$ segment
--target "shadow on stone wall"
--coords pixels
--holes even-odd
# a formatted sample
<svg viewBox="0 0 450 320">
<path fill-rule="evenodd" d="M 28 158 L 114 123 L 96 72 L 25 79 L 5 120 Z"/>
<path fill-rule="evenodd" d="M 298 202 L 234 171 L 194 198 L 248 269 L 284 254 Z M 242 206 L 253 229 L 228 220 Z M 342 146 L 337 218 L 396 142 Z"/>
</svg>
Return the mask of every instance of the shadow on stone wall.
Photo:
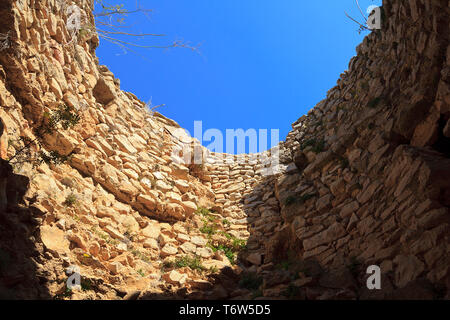
<svg viewBox="0 0 450 320">
<path fill-rule="evenodd" d="M 39 233 L 38 227 L 43 213 L 35 208 L 23 206 L 24 196 L 28 188 L 29 180 L 26 176 L 14 174 L 11 166 L 4 160 L 0 160 L 0 277 L 0 299 L 52 299 L 45 284 L 46 277 L 39 268 L 40 255 L 43 249 L 38 245 Z"/>
<path fill-rule="evenodd" d="M 377 262 L 355 258 L 360 255 L 342 247 L 335 250 L 338 257 L 333 264 L 325 264 L 313 256 L 305 258 L 302 242 L 298 240 L 292 229 L 292 221 L 284 215 L 278 203 L 278 217 L 273 217 L 261 222 L 261 216 L 255 216 L 256 211 L 252 208 L 247 208 L 246 213 L 249 220 L 250 232 L 249 244 L 255 243 L 259 244 L 254 252 L 262 252 L 260 267 L 246 265 L 252 273 L 258 271 L 257 278 L 261 281 L 260 294 L 266 298 L 276 299 L 321 300 L 421 300 L 444 299 L 448 291 L 444 284 L 433 285 L 429 280 L 424 277 L 417 278 L 401 288 L 395 287 L 395 275 L 393 270 L 381 275 L 381 290 L 368 290 L 367 285 L 368 276 L 367 268 Z M 255 198 L 261 199 L 262 195 L 257 185 L 252 192 L 245 196 L 243 200 Z M 270 225 L 274 222 L 286 221 L 288 219 L 288 227 L 274 228 Z M 275 182 L 267 180 L 274 178 L 269 178 L 259 183 L 272 185 L 275 191 Z M 249 253 L 244 251 L 241 255 L 241 259 L 244 263 Z M 302 211 L 294 212 L 295 216 L 302 215 Z M 259 221 L 259 228 L 254 224 Z M 260 231 L 255 232 L 255 227 Z"/>
<path fill-rule="evenodd" d="M 447 292 L 445 286 L 434 285 L 424 277 L 415 279 L 402 288 L 396 288 L 394 270 L 381 275 L 381 290 L 368 290 L 367 285 L 367 267 L 375 263 L 371 261 L 364 261 L 353 257 L 354 252 L 342 249 L 337 249 L 337 255 L 341 256 L 340 263 L 324 264 L 314 257 L 304 258 L 304 252 L 301 241 L 298 241 L 290 228 L 279 229 L 272 227 L 271 222 L 280 222 L 282 218 L 279 203 L 277 210 L 279 216 L 264 220 L 256 207 L 244 206 L 249 224 L 249 236 L 247 248 L 239 254 L 239 265 L 244 266 L 243 271 L 239 273 L 230 268 L 225 268 L 218 274 L 212 275 L 208 280 L 212 285 L 200 286 L 190 294 L 186 288 L 181 288 L 175 291 L 168 290 L 164 293 L 155 293 L 125 292 L 117 294 L 124 299 L 172 300 L 227 299 L 241 300 L 258 299 L 319 300 L 421 300 L 444 299 Z M 253 191 L 242 198 L 243 205 L 247 199 L 261 199 L 263 186 L 269 184 L 275 189 L 273 177 L 269 177 L 254 187 Z M 253 253 L 260 253 L 260 262 L 256 265 L 249 262 L 248 257 Z M 301 211 L 295 214 L 302 215 Z"/>
</svg>

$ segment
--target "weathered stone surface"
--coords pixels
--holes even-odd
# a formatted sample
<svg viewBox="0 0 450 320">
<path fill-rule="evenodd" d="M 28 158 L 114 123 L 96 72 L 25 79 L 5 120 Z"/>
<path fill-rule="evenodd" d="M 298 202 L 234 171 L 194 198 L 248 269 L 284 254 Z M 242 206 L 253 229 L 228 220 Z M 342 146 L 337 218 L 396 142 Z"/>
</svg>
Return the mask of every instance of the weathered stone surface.
<svg viewBox="0 0 450 320">
<path fill-rule="evenodd" d="M 178 250 L 174 245 L 170 244 L 166 244 L 161 250 L 160 253 L 162 257 L 170 256 L 173 255 L 177 254 Z"/>
<path fill-rule="evenodd" d="M 189 242 L 186 242 L 180 245 L 180 249 L 185 253 L 195 253 L 197 249 L 197 246 Z"/>
<path fill-rule="evenodd" d="M 150 238 L 154 239 L 158 239 L 161 233 L 161 229 L 159 225 L 154 223 L 151 223 L 141 231 L 144 236 Z"/>
<path fill-rule="evenodd" d="M 152 197 L 153 196 L 147 195 L 138 195 L 137 200 L 138 203 L 143 205 L 147 208 L 151 210 L 155 209 L 157 204 L 157 200 Z"/>
<path fill-rule="evenodd" d="M 249 255 L 248 255 L 246 259 L 249 262 L 253 264 L 258 266 L 261 265 L 262 261 L 262 255 L 259 253 L 253 253 Z"/>
<path fill-rule="evenodd" d="M 395 282 L 397 286 L 401 288 L 407 285 L 411 281 L 417 278 L 424 270 L 424 264 L 417 257 L 410 255 L 411 256 L 400 255 L 394 258 L 394 263 L 397 266 L 395 274 Z"/>
<path fill-rule="evenodd" d="M 115 261 L 117 262 L 114 262 L 107 264 L 107 267 L 110 272 L 115 275 L 120 274 L 123 269 L 124 266 L 119 262 Z"/>
<path fill-rule="evenodd" d="M 41 238 L 42 242 L 46 248 L 50 251 L 58 253 L 63 253 L 67 251 L 69 247 L 69 241 L 65 237 L 64 231 L 63 231 L 56 227 L 42 226 L 40 230 L 41 234 Z"/>
<path fill-rule="evenodd" d="M 195 236 L 191 238 L 191 241 L 194 245 L 202 247 L 206 245 L 207 243 L 207 239 L 203 238 L 204 237 Z"/>
<path fill-rule="evenodd" d="M 188 277 L 186 274 L 179 273 L 178 271 L 174 270 L 172 270 L 172 271 L 163 275 L 163 279 L 169 283 L 182 286 L 183 285 L 184 285 Z"/>
<path fill-rule="evenodd" d="M 303 243 L 305 250 L 310 250 L 314 248 L 323 244 L 326 244 L 338 239 L 346 234 L 345 228 L 339 223 L 335 223 L 325 230 L 316 235 L 309 239 L 304 240 Z"/>
<path fill-rule="evenodd" d="M 83 33 L 68 51 L 64 49 L 70 40 L 64 26 L 67 19 L 56 1 L 43 0 L 31 7 L 32 2 L 4 0 L 1 16 L 4 30 L 12 30 L 14 47 L 0 53 L 0 130 L 0 157 L 7 160 L 23 147 L 22 138 L 34 140 L 37 130 L 51 111 L 62 104 L 72 107 L 81 121 L 71 129 L 60 128 L 41 142 L 45 149 L 32 145 L 31 153 L 56 151 L 71 158 L 63 165 L 19 163 L 11 170 L 5 163 L 0 178 L 0 211 L 8 213 L 3 215 L 0 248 L 13 253 L 15 272 L 28 275 L 37 274 L 39 279 L 4 276 L 0 284 L 15 288 L 19 297 L 27 299 L 60 294 L 66 266 L 81 263 L 83 274 L 92 277 L 93 290 L 76 292 L 71 299 L 113 299 L 131 292 L 159 295 L 161 290 L 206 298 L 250 298 L 259 290 L 235 290 L 242 274 L 273 275 L 281 263 L 284 275 L 265 282 L 262 294 L 276 299 L 285 294 L 296 294 L 295 298 L 329 299 L 433 297 L 432 287 L 448 289 L 448 268 L 450 184 L 448 152 L 450 93 L 447 2 L 383 1 L 384 20 L 382 33 L 371 32 L 357 48 L 357 54 L 324 100 L 292 124 L 292 129 L 278 147 L 256 155 L 226 155 L 210 152 L 178 127 L 177 123 L 157 112 L 148 112 L 144 103 L 131 93 L 120 91 L 120 81 L 94 57 L 99 37 Z M 366 286 L 360 276 L 368 264 L 380 265 L 383 272 L 383 294 L 365 295 L 356 289 Z M 208 271 L 200 274 L 187 267 L 166 270 L 165 260 L 175 261 L 185 256 L 196 257 Z M 204 157 L 202 162 L 182 163 L 183 154 L 174 154 L 174 146 L 193 148 Z M 222 250 L 213 251 L 211 247 L 231 248 L 240 260 L 234 267 Z M 96 25 L 85 1 L 78 1 L 90 25 Z M 30 273 L 27 269 L 31 252 L 39 270 Z M 220 270 L 215 283 L 204 282 L 215 269 Z M 296 292 L 288 283 L 293 277 L 300 290 Z M 33 231 L 36 224 L 40 226 L 40 237 Z M 306 265 L 314 260 L 319 267 Z"/>
<path fill-rule="evenodd" d="M 184 201 L 186 202 L 182 202 L 182 206 L 185 211 L 185 212 L 187 216 L 191 216 L 197 209 L 197 205 L 193 202 L 189 201 Z"/>
<path fill-rule="evenodd" d="M 93 89 L 93 93 L 97 101 L 105 105 L 106 105 L 110 102 L 116 98 L 116 94 L 114 84 L 110 81 L 109 81 L 102 77 L 100 77 L 97 82 L 97 83 Z"/>
<path fill-rule="evenodd" d="M 196 251 L 196 255 L 201 257 L 204 258 L 208 258 L 212 257 L 214 253 L 213 253 L 212 249 L 208 247 L 203 247 L 205 248 L 197 248 Z"/>
<path fill-rule="evenodd" d="M 324 273 L 324 275 L 320 278 L 319 283 L 322 287 L 338 289 L 356 288 L 356 282 L 353 276 L 350 271 L 346 268 L 339 268 L 341 269 L 334 270 L 330 272 Z"/>
<path fill-rule="evenodd" d="M 110 226 L 106 226 L 104 229 L 112 238 L 120 240 L 124 240 L 124 236 L 117 230 L 114 227 Z"/>
</svg>

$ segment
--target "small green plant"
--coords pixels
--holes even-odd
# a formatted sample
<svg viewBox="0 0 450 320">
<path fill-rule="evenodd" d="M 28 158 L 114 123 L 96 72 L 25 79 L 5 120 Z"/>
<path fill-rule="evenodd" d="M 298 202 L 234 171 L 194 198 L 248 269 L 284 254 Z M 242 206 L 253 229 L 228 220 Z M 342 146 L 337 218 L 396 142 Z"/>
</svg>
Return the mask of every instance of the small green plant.
<svg viewBox="0 0 450 320">
<path fill-rule="evenodd" d="M 95 226 L 93 226 L 90 230 L 96 235 L 107 243 L 111 245 L 117 246 L 119 243 L 120 242 L 116 239 L 111 238 L 111 236 L 110 235 L 100 231 L 99 232 Z"/>
<path fill-rule="evenodd" d="M 82 278 L 81 281 L 80 285 L 81 285 L 82 290 L 85 291 L 93 290 L 92 288 L 93 284 L 91 280 L 90 279 Z"/>
<path fill-rule="evenodd" d="M 45 112 L 43 117 L 49 120 L 47 124 L 40 127 L 42 133 L 46 133 L 51 134 L 56 129 L 60 124 L 64 130 L 66 130 L 75 126 L 79 123 L 81 119 L 79 115 L 73 112 L 72 108 L 62 103 L 56 110 L 51 113 Z"/>
<path fill-rule="evenodd" d="M 215 246 L 210 243 L 209 243 L 206 245 L 214 251 L 212 252 L 218 252 L 216 251 L 222 250 L 227 258 L 229 259 L 230 263 L 235 264 L 235 260 L 236 256 L 235 257 L 235 252 L 234 248 L 231 247 L 223 244 L 218 244 L 220 245 Z"/>
<path fill-rule="evenodd" d="M 137 272 L 141 277 L 145 277 L 145 274 L 143 270 L 142 269 L 138 269 L 140 270 L 137 270 Z"/>
<path fill-rule="evenodd" d="M 233 238 L 232 241 L 233 249 L 236 251 L 242 250 L 246 248 L 247 244 L 247 241 L 243 239 Z"/>
<path fill-rule="evenodd" d="M 203 207 L 198 207 L 198 208 L 195 212 L 195 214 L 205 216 L 209 215 L 211 212 L 210 210 Z"/>
<path fill-rule="evenodd" d="M 68 207 L 74 207 L 77 203 L 77 197 L 72 193 L 65 198 L 64 205 Z"/>
<path fill-rule="evenodd" d="M 249 290 L 256 290 L 260 289 L 261 284 L 262 286 L 263 279 L 255 273 L 253 272 L 248 272 L 243 274 L 239 282 L 239 286 L 242 288 L 245 288 Z"/>
<path fill-rule="evenodd" d="M 87 23 L 82 26 L 78 33 L 78 40 L 83 40 L 86 38 L 87 38 L 96 32 L 95 28 L 96 27 L 88 23 Z"/>
<path fill-rule="evenodd" d="M 226 226 L 230 226 L 230 222 L 226 219 L 223 219 L 222 222 L 223 225 Z"/>
<path fill-rule="evenodd" d="M 63 292 L 59 294 L 56 294 L 54 298 L 56 300 L 62 300 L 62 299 L 71 297 L 73 293 L 71 289 L 66 286 Z"/>
<path fill-rule="evenodd" d="M 52 151 L 48 152 L 40 151 L 39 153 L 39 157 L 40 157 L 43 163 L 50 164 L 58 165 L 62 164 L 66 162 L 70 159 L 70 156 L 65 156 L 60 154 L 56 151 Z"/>
<path fill-rule="evenodd" d="M 200 228 L 200 232 L 201 232 L 208 235 L 208 236 L 212 236 L 212 235 L 216 234 L 218 225 L 214 223 L 212 224 L 211 224 L 206 221 L 204 221 L 204 225 Z"/>
<path fill-rule="evenodd" d="M 173 268 L 177 269 L 181 268 L 188 267 L 192 270 L 202 271 L 200 272 L 206 271 L 206 268 L 202 265 L 200 256 L 196 256 L 196 255 L 192 257 L 187 255 L 182 257 L 177 257 L 175 261 L 164 261 L 162 267 L 163 270 L 169 269 L 173 269 Z"/>
<path fill-rule="evenodd" d="M 222 231 L 220 231 L 219 234 L 223 235 L 225 237 L 229 240 L 233 239 L 233 236 L 230 234 L 226 232 Z"/>
<path fill-rule="evenodd" d="M 164 261 L 162 264 L 161 268 L 161 272 L 164 273 L 165 273 L 167 269 L 173 269 L 174 267 L 174 263 L 171 261 Z"/>
<path fill-rule="evenodd" d="M 212 266 L 207 270 L 211 273 L 217 273 L 219 271 L 217 267 L 216 266 Z"/>
<path fill-rule="evenodd" d="M 215 222 L 218 220 L 216 217 L 211 214 L 211 210 L 201 207 L 200 207 L 193 213 L 199 216 L 204 217 L 204 221 Z"/>
<path fill-rule="evenodd" d="M 149 257 L 146 255 L 142 253 L 138 250 L 132 250 L 131 252 L 133 255 L 134 256 L 139 259 L 145 262 L 149 263 L 151 261 Z"/>
<path fill-rule="evenodd" d="M 230 263 L 234 265 L 236 262 L 236 257 L 235 253 L 232 248 L 227 247 L 223 246 L 224 247 L 219 248 L 219 250 L 223 250 L 226 256 L 230 262 Z"/>
<path fill-rule="evenodd" d="M 231 264 L 235 264 L 236 262 L 237 255 L 240 251 L 245 250 L 245 249 L 247 245 L 247 241 L 246 240 L 237 238 L 227 233 L 222 232 L 224 233 L 221 234 L 225 235 L 228 241 L 226 244 L 220 243 L 222 244 L 214 245 L 210 242 L 206 245 L 214 251 L 212 252 L 216 252 L 220 250 L 224 252 L 225 256 L 227 257 Z"/>
<path fill-rule="evenodd" d="M 45 112 L 43 116 L 43 120 L 40 126 L 34 132 L 36 137 L 34 140 L 24 136 L 20 138 L 22 147 L 18 148 L 16 144 L 15 145 L 16 153 L 7 161 L 12 165 L 25 162 L 32 163 L 34 167 L 42 164 L 42 163 L 58 165 L 67 161 L 70 159 L 70 155 L 62 155 L 55 151 L 51 151 L 49 152 L 43 151 L 43 141 L 45 141 L 45 136 L 53 134 L 59 130 L 66 130 L 75 126 L 79 123 L 81 119 L 79 115 L 74 112 L 74 109 L 62 103 L 57 109 L 50 112 Z M 37 148 L 41 149 L 41 151 L 33 151 Z"/>
<path fill-rule="evenodd" d="M 202 265 L 200 257 L 196 256 L 192 257 L 188 256 L 183 256 L 185 257 L 177 258 L 175 262 L 175 267 L 177 268 L 188 267 L 193 270 L 197 270 L 202 271 L 206 268 Z"/>
<path fill-rule="evenodd" d="M 211 210 L 201 207 L 200 207 L 196 210 L 195 214 L 201 216 L 202 216 L 208 220 L 209 222 L 213 222 L 217 220 L 217 218 L 213 216 Z"/>
</svg>

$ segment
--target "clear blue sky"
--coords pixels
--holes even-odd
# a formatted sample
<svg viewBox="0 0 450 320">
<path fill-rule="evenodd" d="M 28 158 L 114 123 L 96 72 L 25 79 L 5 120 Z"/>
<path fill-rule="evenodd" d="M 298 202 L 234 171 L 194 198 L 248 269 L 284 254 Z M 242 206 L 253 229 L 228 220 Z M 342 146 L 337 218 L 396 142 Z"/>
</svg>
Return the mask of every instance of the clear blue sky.
<svg viewBox="0 0 450 320">
<path fill-rule="evenodd" d="M 161 1 L 141 1 L 141 6 L 153 10 L 150 16 L 132 15 L 128 16 L 128 25 L 133 25 L 127 31 L 165 34 L 165 38 L 130 39 L 136 43 L 162 45 L 181 39 L 195 45 L 201 43 L 198 53 L 182 48 L 168 49 L 136 49 L 137 53 L 125 53 L 119 47 L 102 40 L 97 52 L 101 64 L 105 64 L 121 81 L 121 89 L 135 93 L 137 97 L 146 102 L 152 99 L 154 105 L 165 104 L 159 111 L 193 133 L 194 120 L 202 120 L 204 129 L 217 128 L 225 134 L 225 129 L 280 129 L 280 139 L 284 139 L 291 128 L 291 124 L 326 96 L 326 92 L 335 85 L 340 74 L 347 69 L 349 60 L 356 54 L 355 48 L 367 33 L 358 35 L 358 26 L 346 18 L 344 10 L 356 18 L 362 19 L 354 0 L 325 0 L 313 1 L 291 0 L 166 0 Z M 371 4 L 381 5 L 381 1 L 359 0 L 364 11 Z M 128 9 L 135 9 L 135 1 L 124 1 Z"/>
</svg>

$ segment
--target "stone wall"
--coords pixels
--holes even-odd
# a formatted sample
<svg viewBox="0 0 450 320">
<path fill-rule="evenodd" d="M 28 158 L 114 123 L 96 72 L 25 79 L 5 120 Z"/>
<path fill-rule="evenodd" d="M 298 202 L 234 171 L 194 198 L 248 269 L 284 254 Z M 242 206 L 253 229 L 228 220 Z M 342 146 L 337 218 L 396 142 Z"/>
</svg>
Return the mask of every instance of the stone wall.
<svg viewBox="0 0 450 320">
<path fill-rule="evenodd" d="M 280 143 L 280 165 L 276 174 L 266 174 L 271 165 L 262 155 L 223 155 L 210 153 L 194 139 L 182 134 L 178 124 L 158 113 L 149 112 L 144 103 L 132 94 L 120 90 L 120 81 L 104 66 L 99 65 L 94 52 L 99 40 L 95 34 L 79 37 L 73 42 L 65 26 L 65 17 L 59 1 L 7 1 L 0 3 L 0 33 L 9 34 L 10 47 L 0 53 L 0 117 L 7 131 L 2 137 L 2 157 L 9 160 L 24 146 L 23 139 L 35 140 L 35 130 L 55 108 L 63 103 L 76 111 L 82 119 L 73 129 L 61 130 L 45 138 L 42 149 L 70 156 L 70 161 L 59 166 L 24 162 L 14 164 L 14 174 L 28 178 L 29 184 L 25 194 L 16 183 L 2 178 L 1 185 L 13 193 L 9 204 L 3 204 L 0 248 L 12 257 L 15 268 L 0 271 L 0 289 L 11 290 L 18 298 L 53 297 L 65 291 L 65 269 L 70 265 L 81 266 L 82 275 L 92 283 L 94 289 L 75 293 L 72 298 L 114 299 L 138 289 L 140 297 L 251 298 L 256 293 L 236 285 L 244 273 L 253 272 L 264 279 L 261 294 L 265 297 L 278 297 L 294 286 L 297 298 L 319 299 L 336 298 L 403 298 L 413 291 L 420 298 L 448 298 L 449 278 L 448 266 L 450 186 L 449 133 L 450 104 L 449 83 L 450 50 L 448 45 L 449 1 L 385 1 L 383 7 L 383 29 L 369 34 L 357 49 L 357 55 L 324 100 L 294 123 L 286 141 Z M 365 269 L 372 264 L 380 265 L 383 275 L 383 290 L 376 294 L 365 291 Z M 179 161 L 175 151 L 186 144 L 204 156 L 201 164 Z M 185 266 L 175 270 L 173 263 L 186 256 L 199 257 L 204 268 L 203 273 Z M 89 1 L 76 1 L 93 23 Z M 218 248 L 233 248 L 234 259 Z M 33 251 L 36 259 L 17 253 Z M 246 242 L 245 248 L 236 249 L 241 240 Z"/>
<path fill-rule="evenodd" d="M 372 32 L 357 49 L 358 55 L 350 61 L 349 68 L 338 81 L 338 85 L 328 92 L 327 98 L 295 123 L 285 143 L 288 163 L 291 158 L 299 168 L 298 172 L 280 175 L 272 185 L 281 207 L 277 233 L 264 243 L 267 263 L 279 261 L 291 250 L 298 258 L 317 261 L 323 268 L 335 270 L 337 279 L 342 273 L 342 269 L 357 265 L 360 276 L 370 264 L 381 266 L 385 285 L 393 290 L 382 291 L 386 299 L 407 286 L 423 293 L 426 281 L 445 288 L 449 286 L 449 223 L 450 175 L 449 142 L 449 69 L 450 55 L 449 38 L 449 1 L 410 1 L 401 2 L 385 1 L 383 7 L 385 20 L 381 32 Z M 365 286 L 361 278 L 360 285 Z"/>
</svg>

